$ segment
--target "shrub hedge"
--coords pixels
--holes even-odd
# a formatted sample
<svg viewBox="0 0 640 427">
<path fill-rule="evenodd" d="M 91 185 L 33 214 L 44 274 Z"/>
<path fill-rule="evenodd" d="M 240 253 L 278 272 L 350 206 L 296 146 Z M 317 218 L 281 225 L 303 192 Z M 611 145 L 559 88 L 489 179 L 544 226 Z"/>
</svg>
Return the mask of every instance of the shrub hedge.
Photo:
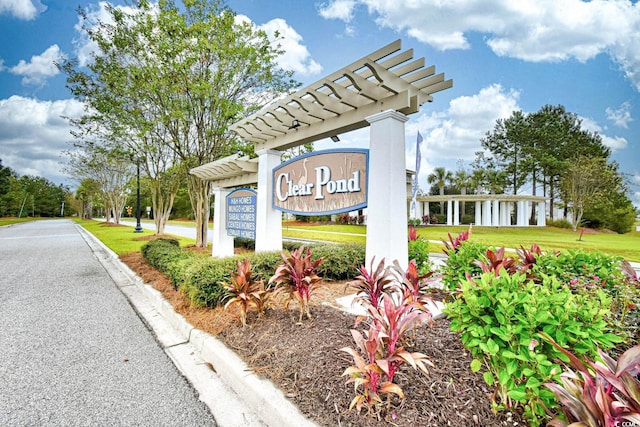
<svg viewBox="0 0 640 427">
<path fill-rule="evenodd" d="M 222 259 L 203 256 L 180 248 L 177 241 L 170 239 L 156 239 L 145 244 L 141 249 L 143 257 L 154 267 L 167 276 L 175 287 L 181 289 L 195 305 L 212 307 L 221 304 L 226 294 L 223 285 L 230 280 L 232 271 L 236 269 L 238 259 L 250 258 L 254 277 L 267 283 L 282 260 L 280 252 L 250 253 Z M 320 276 L 329 280 L 344 280 L 352 278 L 357 274 L 357 268 L 365 263 L 365 246 L 361 244 L 349 243 L 345 244 L 314 244 L 307 246 L 312 250 L 312 259 L 324 258 L 317 271 Z M 301 243 L 286 242 L 282 245 L 286 252 L 300 247 Z"/>
</svg>

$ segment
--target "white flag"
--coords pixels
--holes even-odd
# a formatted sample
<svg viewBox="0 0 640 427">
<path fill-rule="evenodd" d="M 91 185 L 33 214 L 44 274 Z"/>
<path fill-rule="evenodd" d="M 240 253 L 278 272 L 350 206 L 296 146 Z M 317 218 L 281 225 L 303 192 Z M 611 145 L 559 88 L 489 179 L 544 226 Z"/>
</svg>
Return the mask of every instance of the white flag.
<svg viewBox="0 0 640 427">
<path fill-rule="evenodd" d="M 421 144 L 423 140 L 419 130 L 417 134 L 416 151 L 416 165 L 412 193 L 411 207 L 410 208 L 411 214 L 410 212 L 412 218 L 415 218 L 416 214 L 416 201 L 418 186 L 418 179 L 421 162 Z"/>
</svg>

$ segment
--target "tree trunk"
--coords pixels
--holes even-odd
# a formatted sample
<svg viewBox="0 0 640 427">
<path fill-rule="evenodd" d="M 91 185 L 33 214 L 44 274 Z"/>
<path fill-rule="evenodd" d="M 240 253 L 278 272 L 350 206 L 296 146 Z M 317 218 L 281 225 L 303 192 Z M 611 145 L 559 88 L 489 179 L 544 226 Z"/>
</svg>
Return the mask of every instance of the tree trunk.
<svg viewBox="0 0 640 427">
<path fill-rule="evenodd" d="M 169 192 L 169 194 L 164 194 L 162 190 L 162 184 L 160 180 L 156 179 L 151 180 L 151 193 L 154 216 L 154 221 L 156 229 L 156 235 L 163 235 L 165 232 L 166 225 L 169 219 L 170 215 L 177 191 L 177 189 Z"/>
<path fill-rule="evenodd" d="M 550 177 L 549 182 L 549 192 L 550 204 L 549 202 L 550 210 L 550 218 L 553 222 L 554 218 L 554 194 L 553 177 Z"/>
<path fill-rule="evenodd" d="M 207 244 L 208 223 L 210 216 L 210 194 L 211 184 L 192 175 L 188 175 L 188 183 L 190 199 L 195 216 L 196 224 L 196 247 L 201 247 L 206 248 Z"/>
<path fill-rule="evenodd" d="M 536 203 L 532 202 L 531 211 L 531 215 L 529 221 L 530 224 L 535 224 L 536 218 Z M 537 182 L 536 178 L 536 174 L 535 169 L 532 174 L 532 195 L 536 197 L 536 186 Z"/>
</svg>

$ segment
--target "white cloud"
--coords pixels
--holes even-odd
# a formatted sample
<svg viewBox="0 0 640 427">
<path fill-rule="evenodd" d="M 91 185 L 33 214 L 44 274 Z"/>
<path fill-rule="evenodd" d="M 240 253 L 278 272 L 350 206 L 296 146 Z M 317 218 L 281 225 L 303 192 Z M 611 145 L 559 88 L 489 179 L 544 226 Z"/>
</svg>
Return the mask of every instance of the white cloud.
<svg viewBox="0 0 640 427">
<path fill-rule="evenodd" d="M 30 20 L 35 19 L 38 15 L 46 10 L 48 6 L 44 6 L 39 0 L 0 0 L 0 15 L 7 13 L 14 16 L 16 18 L 24 20 Z"/>
<path fill-rule="evenodd" d="M 61 171 L 62 151 L 70 148 L 67 142 L 72 139 L 69 124 L 62 116 L 77 118 L 83 113 L 83 105 L 78 101 L 71 99 L 55 101 L 41 101 L 36 99 L 17 96 L 12 96 L 7 99 L 0 100 L 0 156 L 4 165 L 11 168 L 21 175 L 32 175 L 44 177 L 57 184 L 62 183 L 67 180 Z"/>
<path fill-rule="evenodd" d="M 333 0 L 329 3 L 322 3 L 318 9 L 320 16 L 326 19 L 338 19 L 348 23 L 353 17 L 353 10 L 356 4 L 356 0 Z"/>
<path fill-rule="evenodd" d="M 22 60 L 15 66 L 10 68 L 9 71 L 14 74 L 23 76 L 22 83 L 25 84 L 42 84 L 46 79 L 60 73 L 54 62 L 62 60 L 60 59 L 64 57 L 64 55 L 56 43 L 48 48 L 41 54 L 36 56 L 32 56 L 30 62 Z"/>
<path fill-rule="evenodd" d="M 424 163 L 420 173 L 420 181 L 432 172 L 435 167 L 451 164 L 461 159 L 467 162 L 472 161 L 475 157 L 475 153 L 482 150 L 480 140 L 486 133 L 494 128 L 497 119 L 509 117 L 515 111 L 520 109 L 518 104 L 519 92 L 512 89 L 507 90 L 498 84 L 494 84 L 480 90 L 477 94 L 469 96 L 461 96 L 450 101 L 448 109 L 442 112 L 422 113 L 407 126 L 407 134 L 414 138 L 419 130 L 424 139 L 421 152 Z M 415 160 L 409 159 L 407 165 L 415 164 Z M 413 155 L 415 159 L 415 149 Z"/>
<path fill-rule="evenodd" d="M 286 70 L 290 70 L 303 75 L 314 75 L 322 72 L 322 66 L 312 59 L 307 47 L 303 43 L 303 37 L 283 19 L 277 18 L 257 27 L 266 32 L 272 42 L 279 44 L 285 53 L 278 58 L 278 62 L 281 67 Z M 279 37 L 276 41 L 275 32 L 279 33 Z"/>
<path fill-rule="evenodd" d="M 256 27 L 264 31 L 272 41 L 277 42 L 286 52 L 278 58 L 278 63 L 283 69 L 293 71 L 305 75 L 313 75 L 322 72 L 322 66 L 313 60 L 307 48 L 303 43 L 303 37 L 283 19 L 277 18 Z M 85 65 L 92 61 L 92 55 L 98 51 L 97 46 L 87 38 L 82 25 L 94 26 L 98 22 L 112 23 L 112 21 L 105 2 L 100 2 L 97 8 L 89 9 L 86 20 L 79 19 L 75 27 L 78 36 L 74 41 L 75 51 L 81 66 Z M 236 22 L 253 23 L 246 15 L 236 15 Z M 118 7 L 118 9 L 126 13 L 133 13 L 136 9 L 129 7 Z M 279 37 L 276 41 L 275 33 L 279 32 Z"/>
<path fill-rule="evenodd" d="M 468 36 L 474 33 L 484 34 L 487 45 L 498 55 L 511 57 L 533 62 L 554 62 L 572 59 L 584 62 L 602 53 L 609 54 L 636 88 L 640 92 L 640 3 L 627 0 L 594 0 L 587 2 L 580 0 L 540 0 L 533 2 L 515 2 L 511 0 L 416 0 L 400 2 L 393 0 L 335 0 L 321 6 L 321 17 L 350 21 L 356 6 L 364 4 L 379 26 L 394 29 L 441 50 L 472 48 Z"/>
<path fill-rule="evenodd" d="M 622 104 L 618 109 L 606 108 L 606 115 L 607 119 L 611 120 L 617 126 L 627 129 L 629 122 L 635 120 L 631 117 L 631 113 L 630 111 L 631 107 L 631 103 L 627 101 Z"/>
<path fill-rule="evenodd" d="M 603 128 L 594 120 L 590 118 L 580 117 L 578 118 L 582 121 L 581 126 L 582 128 L 592 132 L 596 132 L 600 135 L 602 139 L 602 143 L 607 147 L 614 151 L 621 150 L 627 148 L 628 142 L 625 138 L 616 136 L 610 136 L 603 133 Z"/>
</svg>

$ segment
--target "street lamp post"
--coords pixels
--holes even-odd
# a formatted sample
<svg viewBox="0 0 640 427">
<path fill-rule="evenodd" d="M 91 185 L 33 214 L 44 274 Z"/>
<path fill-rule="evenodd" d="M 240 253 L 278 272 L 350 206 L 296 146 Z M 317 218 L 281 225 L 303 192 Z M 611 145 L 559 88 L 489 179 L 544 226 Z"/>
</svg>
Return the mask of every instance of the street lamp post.
<svg viewBox="0 0 640 427">
<path fill-rule="evenodd" d="M 133 233 L 138 233 L 143 232 L 141 225 L 141 217 L 140 194 L 140 160 L 138 157 L 137 162 L 137 195 L 136 218 L 136 226 Z"/>
</svg>

